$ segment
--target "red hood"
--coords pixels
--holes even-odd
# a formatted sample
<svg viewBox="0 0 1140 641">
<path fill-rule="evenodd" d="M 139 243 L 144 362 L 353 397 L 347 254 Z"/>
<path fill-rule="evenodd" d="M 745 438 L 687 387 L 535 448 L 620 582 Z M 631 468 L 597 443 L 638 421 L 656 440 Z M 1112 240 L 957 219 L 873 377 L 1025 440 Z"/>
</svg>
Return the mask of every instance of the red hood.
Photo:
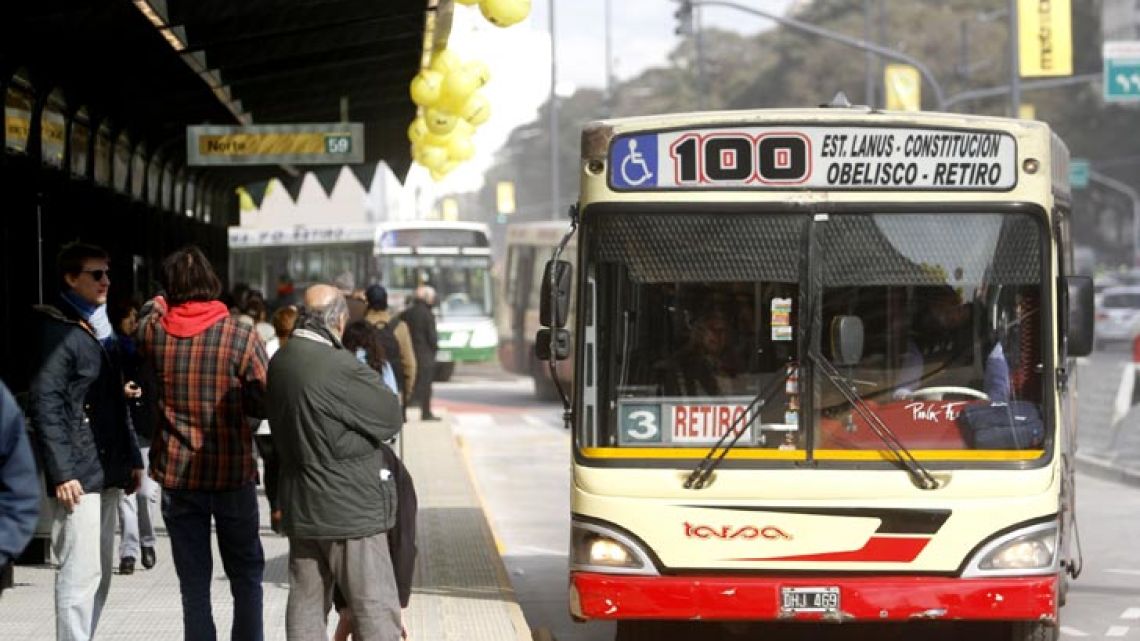
<svg viewBox="0 0 1140 641">
<path fill-rule="evenodd" d="M 161 324 L 167 333 L 178 338 L 187 338 L 195 336 L 203 332 L 221 320 L 229 316 L 229 309 L 219 301 L 202 302 L 198 301 L 191 301 L 176 306 L 170 307 L 161 318 Z"/>
</svg>

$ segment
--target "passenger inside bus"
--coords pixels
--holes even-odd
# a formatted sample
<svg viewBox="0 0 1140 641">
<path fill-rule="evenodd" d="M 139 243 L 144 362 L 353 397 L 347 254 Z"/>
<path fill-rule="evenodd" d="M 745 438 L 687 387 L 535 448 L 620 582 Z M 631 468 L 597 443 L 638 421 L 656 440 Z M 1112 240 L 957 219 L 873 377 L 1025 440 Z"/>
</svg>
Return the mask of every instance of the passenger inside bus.
<svg viewBox="0 0 1140 641">
<path fill-rule="evenodd" d="M 720 396 L 729 388 L 729 379 L 735 374 L 730 369 L 728 346 L 730 327 L 724 314 L 717 309 L 713 308 L 706 311 L 693 322 L 689 330 L 689 337 L 683 347 L 655 366 L 658 382 L 666 396 Z"/>
<path fill-rule="evenodd" d="M 1010 372 L 1001 342 L 985 336 L 979 352 L 986 355 L 983 363 L 981 381 L 976 376 L 978 367 L 973 366 L 974 324 L 977 315 L 974 304 L 962 301 L 961 294 L 947 285 L 928 291 L 923 303 L 919 305 L 919 316 L 914 329 L 907 338 L 907 348 L 898 371 L 894 397 L 898 399 L 912 398 L 918 389 L 934 387 L 964 387 L 980 391 L 993 403 L 1004 403 L 1010 401 Z M 932 367 L 925 367 L 929 361 Z"/>
</svg>

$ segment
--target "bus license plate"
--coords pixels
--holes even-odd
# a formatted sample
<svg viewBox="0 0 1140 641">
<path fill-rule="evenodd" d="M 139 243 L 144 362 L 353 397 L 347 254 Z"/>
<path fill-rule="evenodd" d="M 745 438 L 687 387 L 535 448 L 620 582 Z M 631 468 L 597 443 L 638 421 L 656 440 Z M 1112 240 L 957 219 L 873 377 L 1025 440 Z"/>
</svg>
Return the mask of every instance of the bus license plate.
<svg viewBox="0 0 1140 641">
<path fill-rule="evenodd" d="M 441 350 L 436 353 L 436 362 L 452 362 L 452 355 L 450 351 Z"/>
<path fill-rule="evenodd" d="M 786 612 L 826 612 L 840 610 L 840 592 L 837 586 L 829 587 L 781 587 L 782 601 L 782 610 Z"/>
</svg>

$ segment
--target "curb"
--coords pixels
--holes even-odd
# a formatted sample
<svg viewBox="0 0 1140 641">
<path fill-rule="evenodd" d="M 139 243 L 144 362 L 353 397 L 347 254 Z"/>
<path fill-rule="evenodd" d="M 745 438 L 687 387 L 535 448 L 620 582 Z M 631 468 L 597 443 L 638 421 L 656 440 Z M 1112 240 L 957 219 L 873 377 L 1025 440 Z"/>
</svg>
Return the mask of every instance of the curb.
<svg viewBox="0 0 1140 641">
<path fill-rule="evenodd" d="M 462 436 L 457 434 L 453 428 L 450 415 L 445 413 L 447 429 L 451 434 L 463 464 L 471 487 L 484 518 L 487 534 L 495 550 L 496 573 L 500 582 L 501 593 L 510 598 L 505 602 L 510 615 L 511 623 L 515 630 L 518 641 L 532 641 L 536 634 L 544 632 L 542 628 L 532 631 L 523 612 L 502 556 L 505 549 L 494 527 L 472 463 L 469 450 Z"/>
<path fill-rule="evenodd" d="M 1081 472 L 1097 478 L 1132 486 L 1140 487 L 1140 469 L 1125 468 L 1113 464 L 1110 460 L 1078 453 L 1075 457 L 1076 468 Z"/>
</svg>

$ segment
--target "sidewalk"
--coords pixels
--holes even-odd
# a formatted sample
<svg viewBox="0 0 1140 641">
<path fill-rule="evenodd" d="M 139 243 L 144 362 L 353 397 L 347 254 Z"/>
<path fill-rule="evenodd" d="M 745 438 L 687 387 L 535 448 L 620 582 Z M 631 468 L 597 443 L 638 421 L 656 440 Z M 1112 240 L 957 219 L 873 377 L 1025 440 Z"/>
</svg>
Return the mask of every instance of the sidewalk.
<svg viewBox="0 0 1140 641">
<path fill-rule="evenodd" d="M 1096 353 L 1086 359 L 1080 359 L 1078 369 L 1078 448 L 1075 461 L 1080 471 L 1099 478 L 1140 487 L 1140 406 L 1132 406 L 1131 402 L 1137 391 L 1137 372 L 1132 362 L 1115 355 Z"/>
<path fill-rule="evenodd" d="M 529 641 L 532 637 L 513 591 L 448 421 L 433 423 L 410 421 L 404 430 L 404 460 L 415 479 L 419 503 L 417 530 L 418 557 L 413 595 L 404 618 L 412 641 Z M 158 564 L 151 571 L 138 568 L 132 576 L 115 576 L 97 635 L 99 641 L 161 641 L 182 639 L 182 616 L 178 584 L 170 554 L 169 539 L 158 515 Z M 0 596 L 0 639 L 7 641 L 42 641 L 54 638 L 53 584 L 55 571 L 45 566 L 17 566 L 14 587 Z M 262 537 L 266 560 L 264 603 L 265 639 L 273 641 L 285 639 L 284 621 L 288 587 L 288 540 L 273 534 L 268 525 L 268 507 L 261 498 Z M 233 603 L 215 546 L 213 611 L 219 639 L 228 639 Z M 330 634 L 335 626 L 335 614 L 330 616 Z"/>
</svg>

